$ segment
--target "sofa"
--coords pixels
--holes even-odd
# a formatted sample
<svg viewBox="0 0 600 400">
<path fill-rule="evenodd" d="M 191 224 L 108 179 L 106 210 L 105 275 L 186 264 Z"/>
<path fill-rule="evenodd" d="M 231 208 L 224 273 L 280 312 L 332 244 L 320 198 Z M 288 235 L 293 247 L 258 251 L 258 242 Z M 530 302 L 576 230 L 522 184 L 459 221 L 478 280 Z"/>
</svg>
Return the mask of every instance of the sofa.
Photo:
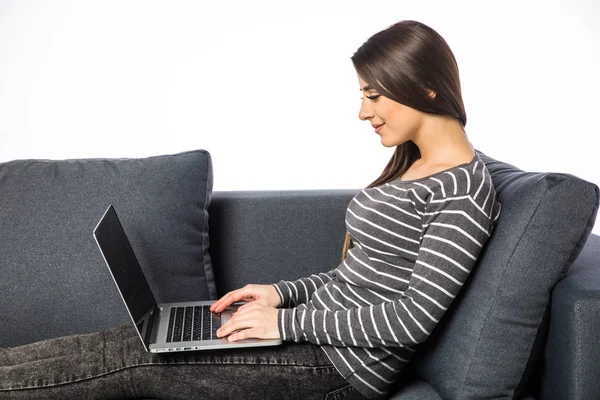
<svg viewBox="0 0 600 400">
<path fill-rule="evenodd" d="M 115 207 L 158 301 L 210 300 L 247 283 L 272 283 L 330 270 L 341 262 L 345 209 L 359 189 L 213 191 L 213 166 L 209 151 L 195 150 L 182 153 L 141 158 L 48 160 L 18 160 L 0 163 L 0 305 L 0 347 L 8 347 L 70 334 L 92 332 L 130 321 L 124 306 L 91 234 L 109 203 Z M 556 172 L 528 172 L 478 151 L 490 171 L 503 210 L 494 231 L 464 287 L 425 343 L 420 346 L 396 383 L 389 399 L 553 399 L 600 399 L 600 236 L 591 233 L 599 207 L 599 186 L 572 175 Z"/>
</svg>

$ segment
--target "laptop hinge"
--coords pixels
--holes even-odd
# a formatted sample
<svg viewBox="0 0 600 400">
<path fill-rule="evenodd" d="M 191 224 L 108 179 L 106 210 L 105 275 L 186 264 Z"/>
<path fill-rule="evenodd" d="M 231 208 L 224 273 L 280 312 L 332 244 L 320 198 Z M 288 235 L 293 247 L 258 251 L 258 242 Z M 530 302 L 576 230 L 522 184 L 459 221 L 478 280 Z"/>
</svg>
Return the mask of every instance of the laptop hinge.
<svg viewBox="0 0 600 400">
<path fill-rule="evenodd" d="M 149 349 L 150 344 L 156 343 L 156 341 L 158 334 L 158 327 L 160 319 L 161 308 L 155 307 L 150 313 L 148 321 L 148 327 L 151 328 L 146 330 L 145 340 Z"/>
</svg>

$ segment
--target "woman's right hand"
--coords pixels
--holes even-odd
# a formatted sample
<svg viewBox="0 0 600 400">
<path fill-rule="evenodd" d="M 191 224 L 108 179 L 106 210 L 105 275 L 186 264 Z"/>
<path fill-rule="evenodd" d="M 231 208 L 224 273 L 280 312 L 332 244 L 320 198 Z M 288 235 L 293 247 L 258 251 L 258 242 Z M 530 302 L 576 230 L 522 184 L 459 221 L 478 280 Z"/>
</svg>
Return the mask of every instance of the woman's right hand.
<svg viewBox="0 0 600 400">
<path fill-rule="evenodd" d="M 276 308 L 280 307 L 280 298 L 277 291 L 273 285 L 265 285 L 249 284 L 241 288 L 230 292 L 229 292 L 223 296 L 212 305 L 210 309 L 212 312 L 219 313 L 232 304 L 239 301 L 256 302 L 259 304 Z"/>
</svg>

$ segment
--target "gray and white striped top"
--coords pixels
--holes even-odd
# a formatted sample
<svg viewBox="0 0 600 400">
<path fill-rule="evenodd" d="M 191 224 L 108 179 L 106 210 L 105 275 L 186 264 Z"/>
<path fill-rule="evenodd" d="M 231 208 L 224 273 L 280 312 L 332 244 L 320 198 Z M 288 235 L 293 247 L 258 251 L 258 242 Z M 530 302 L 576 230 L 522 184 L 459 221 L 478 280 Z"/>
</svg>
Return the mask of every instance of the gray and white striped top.
<svg viewBox="0 0 600 400">
<path fill-rule="evenodd" d="M 491 234 L 501 210 L 489 172 L 476 153 L 472 161 L 420 179 L 408 181 L 395 180 L 380 186 L 361 190 L 350 202 L 345 215 L 346 226 L 354 244 L 345 260 L 333 270 L 292 281 L 280 281 L 274 285 L 281 298 L 278 323 L 281 339 L 296 342 L 308 341 L 321 346 L 342 376 L 368 398 L 384 398 L 405 365 L 415 353 L 418 345 L 426 340 L 454 299 L 471 271 L 484 244 Z"/>
</svg>

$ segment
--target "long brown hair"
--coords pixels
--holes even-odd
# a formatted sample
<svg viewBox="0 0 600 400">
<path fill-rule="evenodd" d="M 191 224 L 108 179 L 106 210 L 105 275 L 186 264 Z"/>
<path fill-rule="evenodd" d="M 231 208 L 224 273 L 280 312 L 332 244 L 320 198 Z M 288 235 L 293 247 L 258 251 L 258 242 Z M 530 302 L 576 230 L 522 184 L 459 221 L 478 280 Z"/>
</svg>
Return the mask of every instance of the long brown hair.
<svg viewBox="0 0 600 400">
<path fill-rule="evenodd" d="M 451 116 L 457 119 L 463 128 L 467 122 L 462 96 L 457 62 L 448 44 L 435 30 L 420 22 L 409 20 L 405 20 L 396 23 L 370 37 L 354 54 L 351 59 L 355 69 L 361 78 L 383 95 L 399 103 L 426 113 Z M 399 177 L 420 157 L 419 149 L 411 140 L 397 146 L 390 160 L 379 177 L 366 188 L 382 185 Z M 347 252 L 353 246 L 350 234 L 346 232 L 342 255 L 342 262 L 347 256 Z M 435 97 L 429 96 L 427 90 L 435 92 Z"/>
</svg>

